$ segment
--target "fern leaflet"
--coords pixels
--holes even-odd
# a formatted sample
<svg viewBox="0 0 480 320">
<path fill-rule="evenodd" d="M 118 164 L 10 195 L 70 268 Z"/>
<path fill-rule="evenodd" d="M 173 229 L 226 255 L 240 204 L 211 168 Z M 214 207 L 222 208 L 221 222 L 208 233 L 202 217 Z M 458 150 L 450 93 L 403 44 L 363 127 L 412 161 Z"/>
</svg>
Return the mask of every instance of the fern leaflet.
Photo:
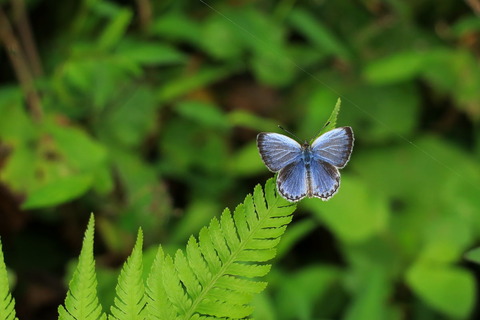
<svg viewBox="0 0 480 320">
<path fill-rule="evenodd" d="M 225 317 L 232 319 L 241 319 L 249 316 L 253 310 L 249 304 L 253 294 L 259 293 L 266 287 L 266 283 L 254 279 L 266 275 L 270 269 L 270 265 L 263 263 L 275 257 L 275 249 L 290 220 L 295 207 L 281 197 L 276 193 L 274 180 L 270 179 L 265 185 L 265 194 L 260 186 L 255 187 L 254 194 L 246 197 L 244 203 L 239 205 L 232 215 L 227 208 L 219 219 L 213 218 L 209 226 L 200 231 L 198 240 L 191 236 L 186 248 L 186 253 L 180 250 L 176 254 L 174 259 L 167 255 L 163 260 L 163 265 L 161 269 L 163 285 L 168 300 L 177 316 L 172 318 L 163 317 L 159 319 L 180 319 L 184 320 L 197 319 L 218 319 Z"/>
<path fill-rule="evenodd" d="M 1 240 L 0 242 L 0 320 L 17 320 L 15 310 L 14 308 L 15 304 L 15 300 L 11 295 L 9 289 L 8 275 L 4 259 Z"/>
<path fill-rule="evenodd" d="M 120 273 L 116 290 L 117 295 L 114 300 L 115 305 L 111 307 L 111 312 L 112 316 L 109 316 L 109 319 L 123 320 L 131 320 L 136 319 L 141 320 L 145 319 L 145 307 L 146 303 L 144 283 L 142 276 L 143 271 L 142 256 L 143 234 L 140 228 L 137 238 L 136 243 L 130 256 L 125 263 Z"/>
<path fill-rule="evenodd" d="M 103 312 L 97 296 L 97 281 L 95 271 L 95 264 L 93 256 L 94 218 L 92 213 L 90 218 L 84 238 L 81 252 L 79 258 L 78 264 L 69 285 L 69 290 L 65 302 L 65 307 L 59 306 L 58 311 L 60 320 L 89 320 L 106 319 L 106 316 Z"/>
</svg>

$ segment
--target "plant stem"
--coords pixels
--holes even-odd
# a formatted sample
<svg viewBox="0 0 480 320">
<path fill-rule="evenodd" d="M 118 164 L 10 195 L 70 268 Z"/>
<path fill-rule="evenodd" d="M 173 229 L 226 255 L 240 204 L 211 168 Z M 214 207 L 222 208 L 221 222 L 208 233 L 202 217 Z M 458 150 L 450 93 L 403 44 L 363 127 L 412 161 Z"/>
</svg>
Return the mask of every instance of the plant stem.
<svg viewBox="0 0 480 320">
<path fill-rule="evenodd" d="M 152 7 L 150 1 L 151 0 L 136 0 L 140 27 L 143 32 L 147 32 L 150 26 L 152 18 Z"/>
<path fill-rule="evenodd" d="M 0 7 L 0 42 L 3 43 L 23 92 L 30 112 L 35 122 L 39 122 L 42 120 L 43 114 L 40 98 L 34 87 L 33 80 L 34 80 L 30 70 L 24 53 L 13 31 L 10 23 L 4 11 Z"/>
<path fill-rule="evenodd" d="M 39 77 L 43 74 L 43 70 L 36 45 L 33 37 L 29 20 L 26 13 L 26 8 L 24 0 L 11 0 L 12 4 L 13 12 L 13 21 L 15 24 L 19 34 L 20 40 L 25 51 L 26 58 L 30 66 L 30 69 L 35 77 Z"/>
</svg>

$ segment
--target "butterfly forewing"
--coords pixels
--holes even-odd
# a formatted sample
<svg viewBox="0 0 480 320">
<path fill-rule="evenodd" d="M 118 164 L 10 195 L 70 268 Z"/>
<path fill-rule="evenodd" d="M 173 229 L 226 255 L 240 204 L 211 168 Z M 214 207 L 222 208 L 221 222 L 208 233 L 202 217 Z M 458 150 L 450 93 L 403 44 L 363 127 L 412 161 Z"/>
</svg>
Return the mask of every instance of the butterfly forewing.
<svg viewBox="0 0 480 320">
<path fill-rule="evenodd" d="M 276 133 L 260 133 L 257 137 L 257 145 L 262 159 L 270 171 L 276 172 L 294 162 L 300 160 L 302 153 L 301 145 L 294 140 L 284 135 Z"/>
<path fill-rule="evenodd" d="M 317 159 L 329 163 L 338 168 L 343 168 L 347 163 L 350 157 L 353 147 L 354 136 L 351 127 L 341 127 L 329 131 L 317 138 L 312 144 L 312 148 L 313 156 Z"/>
<path fill-rule="evenodd" d="M 274 172 L 278 172 L 277 181 L 278 192 L 289 201 L 296 202 L 307 196 L 320 198 L 326 201 L 337 192 L 340 182 L 339 168 L 343 168 L 349 160 L 353 147 L 354 138 L 352 129 L 348 127 L 341 127 L 329 131 L 317 138 L 311 146 L 306 142 L 303 146 L 294 140 L 284 135 L 276 133 L 260 133 L 257 137 L 257 144 L 262 158 L 268 169 Z"/>
<path fill-rule="evenodd" d="M 308 187 L 307 170 L 304 162 L 301 158 L 300 160 L 292 162 L 280 170 L 278 174 L 277 181 L 277 188 L 280 194 L 285 198 L 290 201 L 294 202 L 298 201 L 303 198 L 307 195 L 309 186 Z"/>
</svg>

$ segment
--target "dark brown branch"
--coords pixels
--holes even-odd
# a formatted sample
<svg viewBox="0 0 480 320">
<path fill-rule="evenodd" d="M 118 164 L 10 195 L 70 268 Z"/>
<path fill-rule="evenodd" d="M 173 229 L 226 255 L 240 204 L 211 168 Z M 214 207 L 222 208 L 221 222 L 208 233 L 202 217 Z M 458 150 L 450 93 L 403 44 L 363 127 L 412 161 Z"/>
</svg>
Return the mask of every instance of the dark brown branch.
<svg viewBox="0 0 480 320">
<path fill-rule="evenodd" d="M 23 92 L 30 112 L 34 120 L 38 122 L 41 121 L 43 115 L 40 98 L 35 89 L 33 81 L 34 80 L 30 70 L 24 53 L 13 31 L 10 23 L 4 11 L 0 8 L 0 42 L 3 43 Z"/>
<path fill-rule="evenodd" d="M 19 34 L 20 40 L 25 51 L 26 57 L 33 75 L 36 77 L 42 76 L 43 72 L 41 62 L 39 58 L 38 52 L 31 29 L 30 23 L 26 12 L 26 8 L 24 0 L 11 0 L 12 4 L 13 12 L 13 20 Z"/>
<path fill-rule="evenodd" d="M 466 2 L 475 13 L 475 14 L 480 15 L 480 1 L 478 0 L 466 0 Z"/>
<path fill-rule="evenodd" d="M 150 0 L 136 0 L 140 27 L 143 32 L 147 31 L 150 26 L 152 18 L 152 9 L 151 5 Z"/>
</svg>

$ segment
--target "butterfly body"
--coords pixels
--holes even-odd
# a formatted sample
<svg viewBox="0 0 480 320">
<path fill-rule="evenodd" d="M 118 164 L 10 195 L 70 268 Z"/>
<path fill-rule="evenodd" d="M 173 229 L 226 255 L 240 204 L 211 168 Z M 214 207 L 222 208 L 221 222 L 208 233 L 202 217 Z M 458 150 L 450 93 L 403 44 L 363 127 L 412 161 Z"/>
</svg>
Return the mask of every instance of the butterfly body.
<svg viewBox="0 0 480 320">
<path fill-rule="evenodd" d="M 260 133 L 257 137 L 257 143 L 262 159 L 270 171 L 278 172 L 277 181 L 277 188 L 280 194 L 289 201 L 296 202 L 307 196 L 316 197 L 327 200 L 337 192 L 340 182 L 340 175 L 338 169 L 343 168 L 349 160 L 353 147 L 353 130 L 349 127 L 341 127 L 329 131 L 319 137 L 311 144 L 307 142 L 300 144 L 296 141 L 284 135 L 276 133 Z"/>
</svg>

